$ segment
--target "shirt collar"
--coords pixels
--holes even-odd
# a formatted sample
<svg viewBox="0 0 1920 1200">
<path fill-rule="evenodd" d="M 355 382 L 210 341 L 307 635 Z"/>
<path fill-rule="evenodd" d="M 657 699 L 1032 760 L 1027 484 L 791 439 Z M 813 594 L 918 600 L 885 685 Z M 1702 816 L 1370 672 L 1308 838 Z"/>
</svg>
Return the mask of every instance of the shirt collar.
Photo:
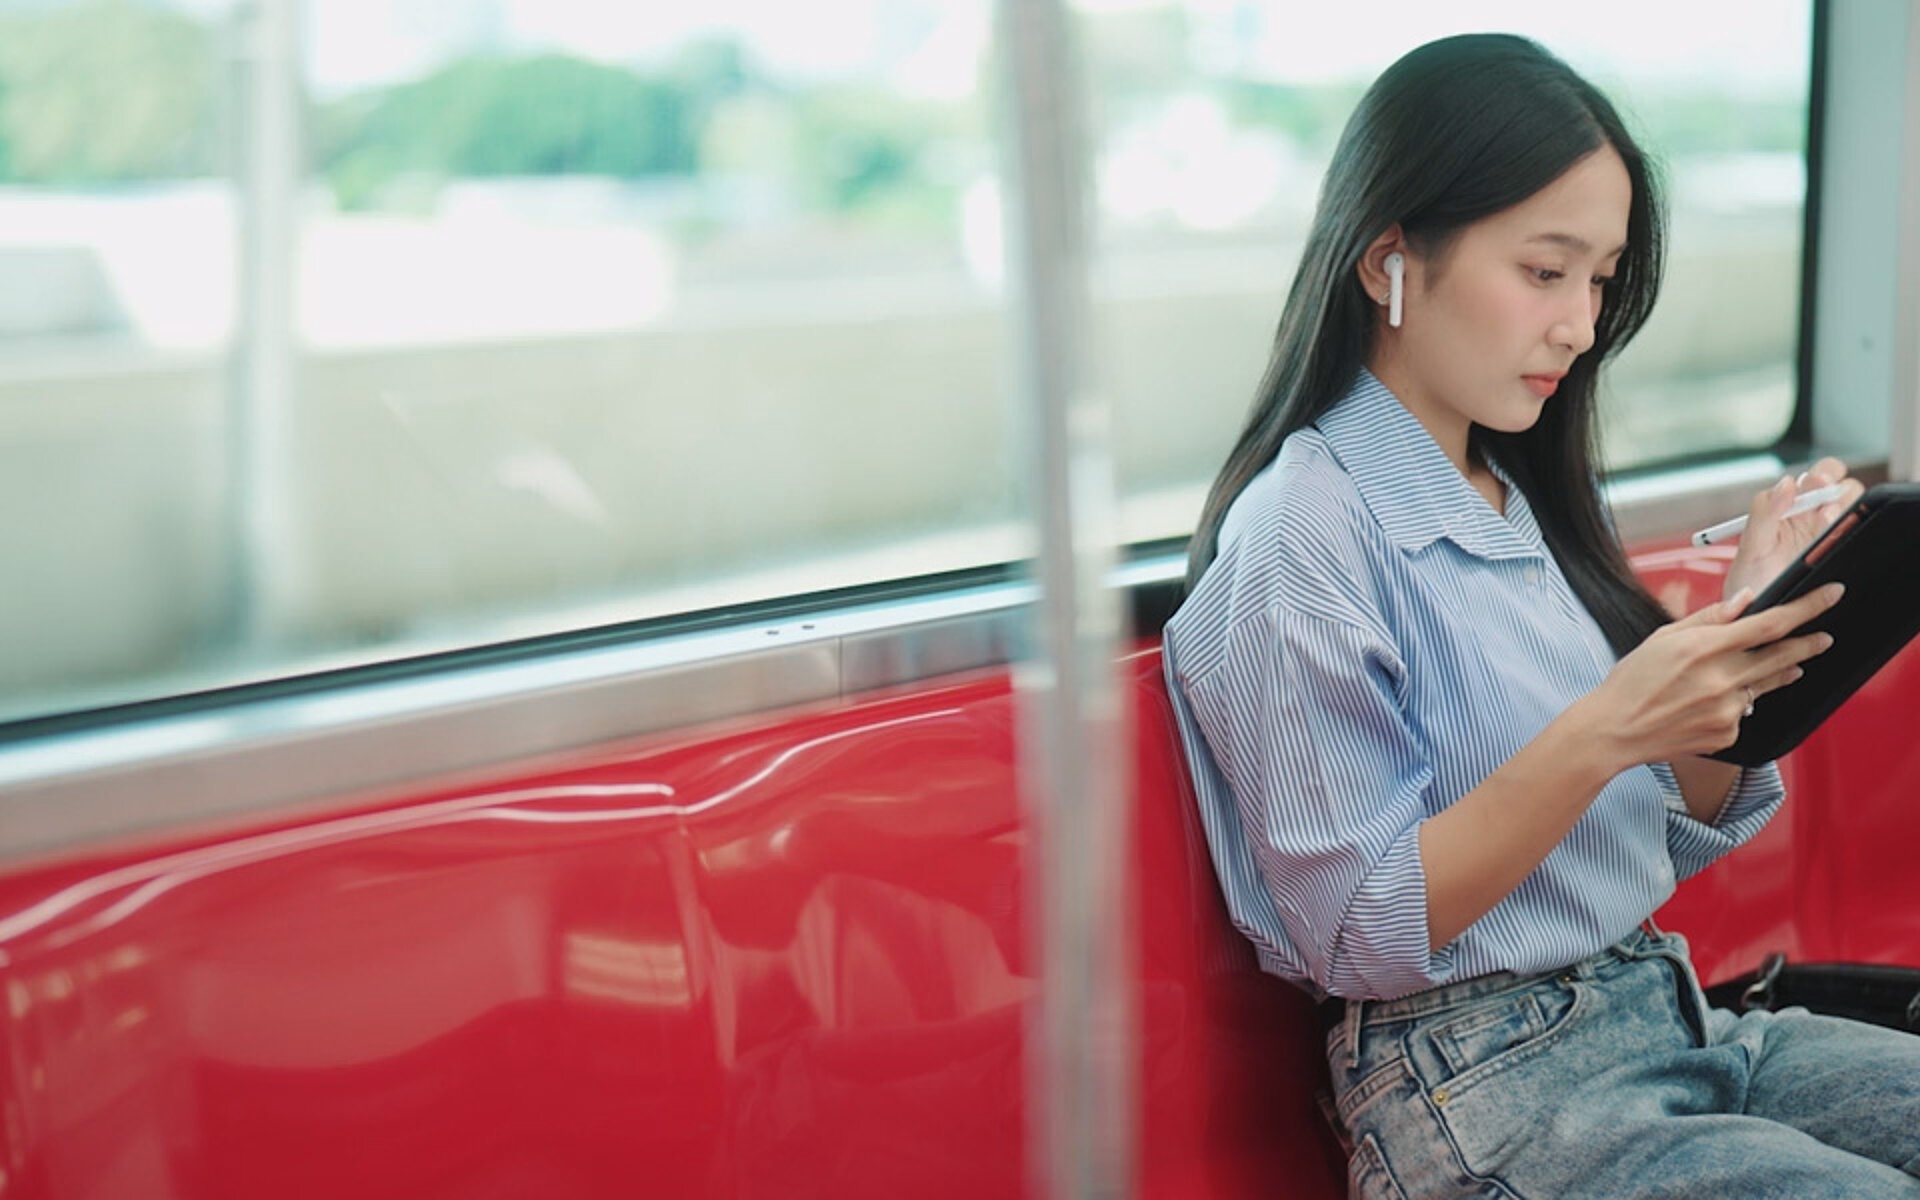
<svg viewBox="0 0 1920 1200">
<path fill-rule="evenodd" d="M 1544 550 L 1538 526 L 1523 493 L 1495 463 L 1488 466 L 1507 488 L 1507 516 L 1497 513 L 1446 456 L 1421 423 L 1371 372 L 1363 368 L 1347 393 L 1315 423 L 1386 535 L 1405 551 L 1417 551 L 1444 537 L 1471 553 L 1486 559 L 1543 556 Z"/>
</svg>

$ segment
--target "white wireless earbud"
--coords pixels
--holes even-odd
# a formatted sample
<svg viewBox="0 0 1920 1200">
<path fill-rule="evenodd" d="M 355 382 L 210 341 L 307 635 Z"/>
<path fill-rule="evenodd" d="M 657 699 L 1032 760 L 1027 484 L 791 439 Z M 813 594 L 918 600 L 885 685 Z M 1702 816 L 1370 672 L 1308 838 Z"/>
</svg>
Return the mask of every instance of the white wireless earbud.
<svg viewBox="0 0 1920 1200">
<path fill-rule="evenodd" d="M 1398 328 L 1402 322 L 1405 259 L 1402 253 L 1395 251 L 1386 256 L 1384 265 L 1389 277 L 1390 284 L 1388 322 L 1391 327 Z"/>
</svg>

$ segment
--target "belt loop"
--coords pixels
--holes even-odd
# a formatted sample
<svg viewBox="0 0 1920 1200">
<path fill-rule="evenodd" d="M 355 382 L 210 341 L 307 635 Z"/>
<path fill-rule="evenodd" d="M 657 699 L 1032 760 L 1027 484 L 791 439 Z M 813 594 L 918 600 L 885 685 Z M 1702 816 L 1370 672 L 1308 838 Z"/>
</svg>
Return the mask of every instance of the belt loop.
<svg viewBox="0 0 1920 1200">
<path fill-rule="evenodd" d="M 1344 1030 L 1348 1047 L 1348 1069 L 1357 1069 L 1360 1064 L 1360 1034 L 1363 1021 L 1363 1006 L 1365 1002 L 1358 998 L 1348 998 L 1343 1018 Z"/>
</svg>

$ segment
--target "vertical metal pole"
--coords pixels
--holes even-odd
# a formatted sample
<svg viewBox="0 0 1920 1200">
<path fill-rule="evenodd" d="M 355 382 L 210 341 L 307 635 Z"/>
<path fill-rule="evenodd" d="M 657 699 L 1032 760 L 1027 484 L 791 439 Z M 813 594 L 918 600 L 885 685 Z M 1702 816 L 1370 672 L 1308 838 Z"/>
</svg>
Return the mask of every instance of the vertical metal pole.
<svg viewBox="0 0 1920 1200">
<path fill-rule="evenodd" d="M 292 568 L 298 559 L 293 494 L 294 313 L 293 290 L 302 153 L 297 50 L 299 0 L 240 0 L 234 13 L 237 228 L 237 280 L 232 382 L 228 390 L 228 467 L 230 516 L 229 627 L 240 653 L 256 652 L 282 638 L 296 585 Z"/>
<path fill-rule="evenodd" d="M 1900 117 L 1900 159 L 1895 284 L 1889 473 L 1894 481 L 1920 481 L 1920 368 L 1920 263 L 1920 14 L 1909 4 L 1905 12 L 1905 85 Z"/>
<path fill-rule="evenodd" d="M 1028 491 L 1039 528 L 1039 591 L 1033 655 L 1016 670 L 1024 701 L 1022 768 L 1035 842 L 1028 878 L 1041 970 L 1038 1004 L 1028 1027 L 1029 1172 L 1035 1195 L 1076 1200 L 1131 1196 L 1134 1048 L 1130 953 L 1134 917 L 1125 892 L 1131 744 L 1117 675 L 1123 623 L 1119 596 L 1107 585 L 1115 554 L 1114 489 L 1109 447 L 1109 410 L 1083 379 L 1088 312 L 1086 149 L 1081 86 L 1068 17 L 1061 0 L 998 0 L 996 24 L 1007 162 L 1007 225 L 1018 400 L 1025 415 Z"/>
</svg>

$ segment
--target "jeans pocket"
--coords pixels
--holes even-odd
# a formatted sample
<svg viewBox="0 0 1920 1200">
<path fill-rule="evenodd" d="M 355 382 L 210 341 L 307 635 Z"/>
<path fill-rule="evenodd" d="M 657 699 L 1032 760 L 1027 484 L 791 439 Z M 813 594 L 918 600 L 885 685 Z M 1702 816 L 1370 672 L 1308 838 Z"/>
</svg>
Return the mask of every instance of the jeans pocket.
<svg viewBox="0 0 1920 1200">
<path fill-rule="evenodd" d="M 1443 1066 L 1449 1087 L 1456 1093 L 1507 1064 L 1530 1055 L 1546 1043 L 1572 1018 L 1580 1004 L 1581 985 L 1568 980 L 1509 994 L 1469 1008 L 1430 1026 L 1427 1032 L 1435 1055 Z"/>
<path fill-rule="evenodd" d="M 1591 983 L 1568 979 L 1505 998 L 1493 1011 L 1469 1010 L 1431 1031 L 1428 1105 L 1468 1173 L 1490 1186 L 1506 1179 L 1518 1161 L 1538 1151 L 1543 1127 L 1561 1110 L 1564 1096 L 1587 1073 L 1583 1056 L 1594 1053 L 1593 1039 L 1574 1029 L 1595 999 Z"/>
<path fill-rule="evenodd" d="M 1406 1194 L 1390 1170 L 1374 1136 L 1369 1133 L 1358 1142 L 1349 1161 L 1349 1181 L 1350 1195 L 1358 1200 L 1407 1200 Z"/>
</svg>

